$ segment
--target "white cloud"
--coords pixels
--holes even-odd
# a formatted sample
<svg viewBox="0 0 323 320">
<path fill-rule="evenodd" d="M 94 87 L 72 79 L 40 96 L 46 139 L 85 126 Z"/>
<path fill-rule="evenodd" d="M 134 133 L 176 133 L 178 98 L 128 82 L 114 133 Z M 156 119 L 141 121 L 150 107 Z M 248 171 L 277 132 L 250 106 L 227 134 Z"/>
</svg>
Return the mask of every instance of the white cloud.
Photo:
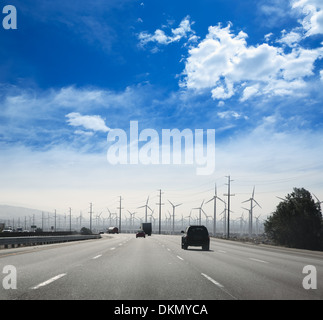
<svg viewBox="0 0 323 320">
<path fill-rule="evenodd" d="M 321 0 L 293 0 L 292 3 L 292 9 L 299 9 L 305 17 L 302 19 L 301 23 L 306 31 L 306 36 L 310 36 L 318 34 L 323 34 L 323 4 Z"/>
<path fill-rule="evenodd" d="M 222 119 L 229 119 L 233 118 L 237 120 L 237 119 L 241 119 L 242 118 L 246 120 L 249 118 L 247 116 L 243 116 L 242 114 L 235 111 L 228 110 L 230 111 L 218 112 L 217 115 Z"/>
<path fill-rule="evenodd" d="M 301 33 L 293 31 L 289 32 L 289 33 L 284 29 L 282 32 L 282 37 L 276 42 L 284 44 L 290 47 L 294 47 L 297 46 L 302 37 Z"/>
<path fill-rule="evenodd" d="M 253 86 L 249 86 L 244 89 L 243 94 L 243 95 L 240 100 L 243 102 L 247 100 L 251 97 L 255 95 L 259 92 L 259 84 L 257 84 Z"/>
<path fill-rule="evenodd" d="M 269 33 L 264 36 L 265 41 L 268 42 L 269 42 L 270 38 L 274 35 L 273 34 L 272 32 Z"/>
<path fill-rule="evenodd" d="M 294 89 L 298 90 L 306 87 L 305 77 L 313 75 L 314 65 L 315 61 L 323 55 L 323 48 L 311 49 L 304 49 L 299 46 L 293 48 L 291 52 L 286 55 L 282 48 L 273 46 L 265 43 L 254 46 L 248 45 L 246 40 L 248 35 L 241 31 L 236 35 L 231 31 L 231 24 L 224 28 L 220 25 L 209 27 L 209 32 L 205 38 L 195 47 L 190 49 L 183 74 L 184 78 L 180 85 L 189 89 L 202 92 L 206 89 L 211 91 L 213 99 L 229 99 L 241 90 L 241 84 L 246 82 L 247 87 L 243 91 L 241 100 L 244 101 L 255 94 L 282 95 L 289 95 L 294 93 Z M 293 40 L 284 39 L 292 45 L 297 38 L 295 35 Z"/>
<path fill-rule="evenodd" d="M 82 126 L 86 129 L 88 130 L 106 132 L 110 131 L 110 128 L 107 127 L 104 121 L 100 116 L 96 115 L 92 116 L 86 115 L 84 116 L 78 113 L 73 112 L 75 113 L 70 113 L 66 115 L 68 123 L 72 126 Z"/>
<path fill-rule="evenodd" d="M 189 36 L 192 41 L 197 39 L 195 37 L 191 37 L 194 35 L 194 31 L 191 28 L 191 24 L 192 26 L 193 22 L 190 22 L 190 17 L 186 16 L 181 22 L 179 26 L 175 29 L 171 29 L 171 35 L 166 35 L 166 34 L 163 30 L 159 29 L 155 30 L 154 34 L 152 34 L 145 32 L 141 32 L 138 36 L 139 41 L 140 39 L 140 45 L 143 46 L 150 42 L 153 42 L 164 45 L 167 45 L 171 43 L 176 42 L 180 40 Z"/>
</svg>

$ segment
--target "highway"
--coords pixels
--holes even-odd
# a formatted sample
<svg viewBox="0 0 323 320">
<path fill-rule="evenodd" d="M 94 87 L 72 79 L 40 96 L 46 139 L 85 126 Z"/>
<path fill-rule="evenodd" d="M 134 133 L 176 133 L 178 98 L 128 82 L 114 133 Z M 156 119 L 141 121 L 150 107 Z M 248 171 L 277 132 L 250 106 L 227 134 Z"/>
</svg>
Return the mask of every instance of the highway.
<svg viewBox="0 0 323 320">
<path fill-rule="evenodd" d="M 180 236 L 162 235 L 154 234 L 150 237 L 136 239 L 135 234 L 122 234 L 108 235 L 104 234 L 101 239 L 40 246 L 0 250 L 0 300 L 44 300 L 48 299 L 77 300 L 89 299 L 108 300 L 267 300 L 295 300 L 302 299 L 323 300 L 323 252 L 318 252 L 248 244 L 211 238 L 210 251 L 203 251 L 198 247 L 190 247 L 186 250 L 181 249 Z M 315 280 L 317 289 L 304 289 L 302 280 L 308 275 L 303 272 L 303 268 L 308 265 L 314 266 L 316 270 Z M 6 271 L 6 266 L 13 266 L 16 271 L 16 288 L 8 288 L 8 283 L 14 286 L 14 282 L 8 278 L 15 275 Z"/>
</svg>

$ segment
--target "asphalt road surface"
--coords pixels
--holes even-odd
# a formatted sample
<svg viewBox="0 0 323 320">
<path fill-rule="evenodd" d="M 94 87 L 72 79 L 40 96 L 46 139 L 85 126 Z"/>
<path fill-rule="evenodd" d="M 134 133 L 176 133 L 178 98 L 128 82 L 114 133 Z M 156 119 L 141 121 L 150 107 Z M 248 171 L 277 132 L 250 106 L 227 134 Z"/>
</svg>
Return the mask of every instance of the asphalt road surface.
<svg viewBox="0 0 323 320">
<path fill-rule="evenodd" d="M 207 300 L 298 299 L 323 300 L 323 252 L 319 252 L 243 244 L 231 241 L 211 239 L 209 251 L 203 251 L 198 247 L 189 247 L 187 251 L 180 248 L 181 236 L 154 235 L 150 237 L 136 239 L 134 234 L 117 234 L 115 235 L 103 235 L 102 239 L 32 247 L 0 250 L 0 299 L 5 300 L 17 299 L 19 300 L 30 299 L 34 300 L 57 299 L 154 300 Z M 310 284 L 311 288 L 305 289 L 303 283 Z M 312 266 L 309 272 L 306 266 Z"/>
</svg>

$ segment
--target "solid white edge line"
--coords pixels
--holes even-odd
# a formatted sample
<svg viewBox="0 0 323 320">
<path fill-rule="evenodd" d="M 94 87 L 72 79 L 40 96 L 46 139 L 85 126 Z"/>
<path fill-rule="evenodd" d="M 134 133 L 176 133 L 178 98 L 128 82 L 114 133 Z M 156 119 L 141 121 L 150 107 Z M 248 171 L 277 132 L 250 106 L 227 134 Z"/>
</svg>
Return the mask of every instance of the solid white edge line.
<svg viewBox="0 0 323 320">
<path fill-rule="evenodd" d="M 202 275 L 207 279 L 217 286 L 221 288 L 225 287 L 218 282 L 213 279 L 207 275 L 203 273 L 200 274 Z"/>
<path fill-rule="evenodd" d="M 45 286 L 61 278 L 67 274 L 65 273 L 61 274 L 60 274 L 54 277 L 53 277 L 46 281 L 41 283 L 36 286 L 31 288 L 32 289 L 37 289 L 41 287 Z"/>
</svg>

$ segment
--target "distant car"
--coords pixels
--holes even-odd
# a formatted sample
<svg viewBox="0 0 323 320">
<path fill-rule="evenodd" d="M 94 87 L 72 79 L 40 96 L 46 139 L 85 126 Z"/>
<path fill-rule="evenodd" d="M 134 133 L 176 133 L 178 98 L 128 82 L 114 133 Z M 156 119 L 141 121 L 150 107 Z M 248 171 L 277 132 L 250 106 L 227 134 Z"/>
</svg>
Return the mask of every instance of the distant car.
<svg viewBox="0 0 323 320">
<path fill-rule="evenodd" d="M 144 237 L 145 239 L 145 235 L 146 235 L 144 231 L 140 230 L 136 233 L 136 238 L 140 237 Z"/>
<path fill-rule="evenodd" d="M 14 231 L 13 230 L 9 228 L 7 228 L 2 231 L 2 232 L 6 233 L 10 233 Z"/>
<path fill-rule="evenodd" d="M 188 226 L 185 231 L 186 232 L 182 231 L 182 233 L 184 233 L 182 237 L 181 242 L 182 249 L 186 250 L 189 246 L 202 246 L 202 250 L 209 250 L 210 240 L 208 231 L 206 227 L 201 225 L 191 225 L 193 226 Z"/>
</svg>

